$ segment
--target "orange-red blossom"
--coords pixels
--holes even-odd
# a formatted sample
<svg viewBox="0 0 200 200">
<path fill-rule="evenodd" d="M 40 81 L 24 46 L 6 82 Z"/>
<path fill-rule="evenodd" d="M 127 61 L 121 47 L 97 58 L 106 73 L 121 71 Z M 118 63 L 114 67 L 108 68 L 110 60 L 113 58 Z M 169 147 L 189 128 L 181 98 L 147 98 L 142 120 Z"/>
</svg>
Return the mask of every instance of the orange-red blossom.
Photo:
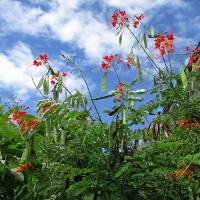
<svg viewBox="0 0 200 200">
<path fill-rule="evenodd" d="M 181 170 L 175 170 L 173 174 L 171 175 L 166 176 L 171 179 L 177 179 L 182 176 L 186 176 L 184 177 L 190 176 L 191 172 L 191 169 L 197 168 L 196 167 L 194 164 L 190 164 L 189 167 L 185 167 L 185 166 L 181 168 L 184 170 L 179 171 Z"/>
<path fill-rule="evenodd" d="M 37 66 L 41 66 L 40 65 L 48 63 L 48 58 L 46 54 L 40 54 L 39 57 L 38 57 L 33 61 L 33 65 Z"/>
<path fill-rule="evenodd" d="M 167 53 L 173 53 L 174 51 L 174 35 L 171 31 L 170 34 L 167 35 L 162 35 L 162 34 L 157 37 L 154 41 L 155 41 L 155 49 L 159 49 L 160 53 L 159 56 L 156 57 L 156 59 L 159 58 Z M 165 33 L 167 34 L 167 32 Z"/>
<path fill-rule="evenodd" d="M 180 122 L 181 122 L 179 126 L 182 127 L 186 128 L 193 127 L 197 127 L 200 125 L 198 123 L 194 122 L 189 118 L 187 119 L 181 119 Z"/>
<path fill-rule="evenodd" d="M 15 169 L 17 169 L 16 173 L 20 173 L 24 170 L 28 171 L 30 168 L 34 168 L 34 166 L 30 163 L 26 164 L 28 165 L 20 165 Z"/>
<path fill-rule="evenodd" d="M 28 120 L 28 121 L 23 118 L 27 113 L 28 112 L 22 111 L 16 111 L 12 113 L 12 117 L 6 122 L 13 121 L 14 121 L 21 127 L 17 130 L 25 130 L 29 131 L 34 128 L 39 124 L 37 117 L 36 117 L 32 120 Z"/>
</svg>

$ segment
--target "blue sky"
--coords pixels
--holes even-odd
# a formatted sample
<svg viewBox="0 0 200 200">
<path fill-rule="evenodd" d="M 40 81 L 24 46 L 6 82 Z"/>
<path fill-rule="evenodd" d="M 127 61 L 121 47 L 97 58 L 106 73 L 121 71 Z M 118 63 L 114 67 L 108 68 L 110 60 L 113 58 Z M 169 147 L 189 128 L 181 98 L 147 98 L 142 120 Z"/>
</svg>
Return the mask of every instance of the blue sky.
<svg viewBox="0 0 200 200">
<path fill-rule="evenodd" d="M 108 77 L 107 89 L 104 93 L 100 94 L 100 84 L 102 76 L 102 70 L 96 70 L 101 64 L 102 58 L 107 55 L 119 53 L 125 58 L 129 55 L 130 49 L 133 45 L 133 39 L 127 31 L 124 35 L 121 47 L 118 46 L 118 37 L 115 36 L 116 31 L 109 29 L 111 16 L 116 9 L 126 10 L 128 16 L 133 17 L 134 14 L 143 13 L 145 16 L 143 23 L 154 26 L 156 32 L 172 31 L 178 35 L 175 41 L 177 52 L 183 52 L 185 46 L 191 47 L 197 44 L 200 39 L 200 19 L 199 12 L 200 0 L 98 0 L 0 0 L 0 6 L 1 10 L 0 15 L 0 86 L 1 96 L 4 102 L 13 94 L 22 99 L 23 104 L 32 106 L 30 111 L 34 113 L 34 106 L 38 99 L 42 99 L 41 95 L 36 90 L 30 76 L 31 72 L 36 83 L 46 71 L 44 67 L 36 67 L 31 66 L 34 59 L 40 54 L 47 54 L 53 69 L 67 72 L 71 76 L 65 79 L 65 83 L 70 91 L 77 89 L 84 94 L 89 95 L 83 81 L 77 73 L 67 66 L 60 55 L 62 53 L 69 55 L 76 56 L 76 59 L 82 61 L 80 66 L 87 79 L 92 91 L 93 97 L 97 97 L 108 94 L 110 90 L 114 90 L 118 80 L 110 73 Z M 124 70 L 120 66 L 118 70 L 122 81 L 129 82 L 138 76 L 134 69 L 128 70 Z M 109 108 L 112 99 L 108 99 L 97 103 L 100 110 Z M 149 89 L 151 86 L 150 82 L 139 88 Z M 154 48 L 152 38 L 149 42 L 149 50 Z M 135 29 L 135 34 L 140 34 L 141 28 Z M 139 54 L 136 46 L 133 49 L 134 54 Z M 162 62 L 159 59 L 155 61 L 162 66 Z M 145 81 L 153 79 L 149 76 Z M 149 65 L 150 71 L 155 72 Z M 145 58 L 141 54 L 141 59 Z"/>
</svg>

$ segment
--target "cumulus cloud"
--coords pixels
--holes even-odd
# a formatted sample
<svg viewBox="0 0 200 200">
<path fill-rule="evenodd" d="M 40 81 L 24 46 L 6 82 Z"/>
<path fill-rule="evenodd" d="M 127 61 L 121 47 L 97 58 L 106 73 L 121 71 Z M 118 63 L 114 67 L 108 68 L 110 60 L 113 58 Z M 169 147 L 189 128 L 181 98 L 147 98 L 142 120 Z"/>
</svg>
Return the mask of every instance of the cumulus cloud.
<svg viewBox="0 0 200 200">
<path fill-rule="evenodd" d="M 127 13 L 131 15 L 138 13 L 147 13 L 144 22 L 147 22 L 156 16 L 158 26 L 162 26 L 165 13 L 158 13 L 159 8 L 165 9 L 168 13 L 176 10 L 176 14 L 172 23 L 186 31 L 187 27 L 187 23 L 191 22 L 191 30 L 199 31 L 200 27 L 198 24 L 199 16 L 195 17 L 193 21 L 188 14 L 188 19 L 184 21 L 184 14 L 177 9 L 186 9 L 190 3 L 183 0 L 142 0 L 127 0 L 122 2 L 121 0 L 67 0 L 30 0 L 26 1 L 10 0 L 0 0 L 0 5 L 2 12 L 0 12 L 0 26 L 3 28 L 0 34 L 0 39 L 3 39 L 11 35 L 16 33 L 20 35 L 19 39 L 24 40 L 23 36 L 28 38 L 26 42 L 15 41 L 16 43 L 0 54 L 0 67 L 1 71 L 0 78 L 0 88 L 4 87 L 22 95 L 28 94 L 30 90 L 34 91 L 34 86 L 28 74 L 30 71 L 30 66 L 34 58 L 32 52 L 35 44 L 30 45 L 32 38 L 40 38 L 42 43 L 43 39 L 48 39 L 49 43 L 57 41 L 62 44 L 66 44 L 66 49 L 71 46 L 75 51 L 80 51 L 84 53 L 84 63 L 98 67 L 100 65 L 102 57 L 106 55 L 118 53 L 124 57 L 128 56 L 130 49 L 134 45 L 132 36 L 128 32 L 124 32 L 123 37 L 123 42 L 120 48 L 118 46 L 118 36 L 115 37 L 115 30 L 110 30 L 108 22 L 110 16 L 115 9 L 127 10 Z M 87 94 L 83 81 L 75 75 L 72 75 L 64 81 L 71 90 L 77 89 L 86 94 Z M 36 83 L 44 72 L 44 69 L 37 68 L 32 71 Z M 56 60 L 51 60 L 53 66 L 56 66 L 55 71 L 61 70 L 61 64 Z M 143 58 L 143 54 L 139 53 L 136 45 L 133 50 L 135 54 L 140 54 L 139 56 Z M 186 35 L 184 39 L 178 38 L 178 44 L 182 45 L 186 39 Z M 153 49 L 153 40 L 149 40 L 149 48 Z M 94 7 L 94 3 L 98 3 L 99 7 L 97 12 Z M 133 31 L 138 36 L 140 28 Z M 92 81 L 89 79 L 90 85 L 92 85 Z"/>
<path fill-rule="evenodd" d="M 40 79 L 46 72 L 46 68 L 41 66 L 38 67 L 32 66 L 32 63 L 35 58 L 33 57 L 32 52 L 28 45 L 21 42 L 19 42 L 11 48 L 6 50 L 5 53 L 0 53 L 0 71 L 1 69 L 0 78 L 0 85 L 1 91 L 5 91 L 10 90 L 15 94 L 23 97 L 23 100 L 27 100 L 30 99 L 30 93 L 35 92 L 38 96 L 40 95 L 36 90 L 35 86 L 32 80 L 30 75 L 32 75 L 35 83 L 37 84 Z M 77 76 L 72 74 L 69 79 L 65 77 L 64 82 L 70 91 L 77 89 L 81 92 L 87 95 L 88 91 L 86 89 L 85 84 L 81 78 Z M 62 66 L 58 61 L 52 60 L 51 64 L 56 67 L 54 68 L 55 72 L 59 71 Z"/>
</svg>

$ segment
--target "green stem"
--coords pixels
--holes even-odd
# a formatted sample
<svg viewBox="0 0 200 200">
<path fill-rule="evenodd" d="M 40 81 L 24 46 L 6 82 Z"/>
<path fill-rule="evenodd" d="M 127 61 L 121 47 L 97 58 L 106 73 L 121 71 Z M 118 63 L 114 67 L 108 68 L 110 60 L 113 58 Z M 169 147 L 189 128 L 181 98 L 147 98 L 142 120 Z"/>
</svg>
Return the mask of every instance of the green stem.
<svg viewBox="0 0 200 200">
<path fill-rule="evenodd" d="M 93 105 L 97 113 L 99 119 L 102 124 L 103 122 L 96 106 L 93 100 L 92 95 L 90 91 L 89 87 L 85 78 L 79 66 L 73 61 L 69 60 L 70 59 L 66 57 L 62 54 L 63 57 L 67 60 L 73 65 L 75 66 L 80 73 L 81 76 L 84 81 L 86 86 L 89 93 L 90 98 Z"/>
</svg>

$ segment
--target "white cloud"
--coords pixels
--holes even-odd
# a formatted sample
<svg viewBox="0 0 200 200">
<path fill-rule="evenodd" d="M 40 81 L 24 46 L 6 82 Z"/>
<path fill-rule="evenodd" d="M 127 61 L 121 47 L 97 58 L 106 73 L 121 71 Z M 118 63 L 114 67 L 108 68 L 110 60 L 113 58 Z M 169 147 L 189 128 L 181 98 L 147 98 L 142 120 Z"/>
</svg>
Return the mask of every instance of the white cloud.
<svg viewBox="0 0 200 200">
<path fill-rule="evenodd" d="M 0 13 L 0 24 L 3 28 L 1 35 L 2 38 L 14 33 L 22 33 L 30 38 L 30 43 L 32 37 L 41 37 L 41 44 L 44 37 L 50 41 L 55 40 L 63 43 L 67 43 L 66 47 L 71 45 L 76 50 L 83 50 L 85 57 L 85 63 L 97 66 L 101 64 L 102 57 L 106 55 L 118 53 L 122 54 L 123 58 L 130 52 L 130 48 L 134 45 L 132 36 L 128 33 L 124 32 L 122 46 L 118 49 L 118 36 L 115 37 L 115 30 L 109 30 L 108 24 L 109 18 L 105 20 L 105 16 L 110 16 L 115 9 L 127 10 L 127 13 L 131 15 L 138 13 L 150 13 L 145 18 L 146 22 L 156 17 L 161 24 L 166 13 L 161 13 L 154 15 L 160 8 L 164 8 L 168 11 L 172 11 L 181 8 L 185 8 L 188 3 L 187 1 L 179 0 L 127 0 L 122 2 L 121 0 L 67 0 L 37 0 L 33 1 L 29 0 L 32 4 L 23 3 L 16 0 L 0 0 L 0 8 L 4 11 Z M 22 42 L 19 42 L 11 48 L 0 54 L 0 67 L 1 71 L 0 78 L 0 87 L 5 87 L 14 90 L 20 94 L 28 94 L 30 90 L 33 91 L 34 87 L 28 74 L 28 70 L 34 58 L 31 51 L 30 47 Z M 66 78 L 66 85 L 72 90 L 77 89 L 87 94 L 84 83 L 79 77 L 71 75 L 71 78 Z M 177 11 L 177 16 L 175 17 L 177 21 L 177 26 L 185 28 L 190 20 L 183 22 L 184 15 Z M 89 5 L 97 1 L 102 6 L 102 10 L 98 13 L 94 8 L 87 6 L 87 10 L 82 8 L 83 5 Z M 39 68 L 35 68 L 32 72 L 37 83 L 44 71 Z M 192 24 L 192 29 L 200 30 L 198 23 L 199 18 L 197 16 Z M 55 70 L 61 70 L 59 61 L 53 60 L 52 65 L 57 66 Z M 153 40 L 148 44 L 153 48 Z M 139 29 L 134 30 L 136 35 L 139 33 Z M 140 53 L 134 49 L 134 54 Z M 179 44 L 181 44 L 181 40 L 178 40 Z M 91 80 L 89 85 L 92 85 Z"/>
<path fill-rule="evenodd" d="M 167 5 L 175 8 L 179 7 L 183 7 L 187 5 L 187 3 L 181 0 L 173 0 L 175 1 L 167 0 L 127 0 L 122 2 L 121 0 L 104 0 L 104 3 L 110 6 L 112 6 L 118 8 L 127 10 L 127 8 L 132 9 L 142 9 L 143 11 L 152 10 L 154 8 L 159 8 L 157 7 Z"/>
<path fill-rule="evenodd" d="M 0 88 L 3 90 L 11 91 L 15 94 L 23 97 L 23 100 L 28 100 L 30 97 L 30 93 L 35 92 L 39 97 L 40 95 L 36 90 L 34 83 L 32 81 L 30 74 L 31 73 L 36 84 L 36 86 L 42 75 L 46 73 L 46 68 L 43 66 L 36 67 L 31 65 L 34 59 L 35 59 L 32 54 L 31 49 L 25 44 L 19 41 L 15 46 L 10 49 L 6 49 L 6 53 L 0 53 Z M 84 83 L 81 78 L 71 74 L 70 78 L 65 78 L 64 81 L 66 85 L 70 91 L 77 89 L 82 93 L 86 95 L 88 94 Z M 55 72 L 59 71 L 61 67 L 62 67 L 58 61 L 54 60 L 52 62 L 52 66 L 57 66 L 54 68 Z"/>
<path fill-rule="evenodd" d="M 50 7 L 45 11 L 37 7 L 30 7 L 27 5 L 11 0 L 1 0 L 0 5 L 7 11 L 0 14 L 0 16 L 6 23 L 5 30 L 9 31 L 22 32 L 28 35 L 33 35 L 37 36 L 42 35 L 46 35 L 50 39 L 60 40 L 62 42 L 68 42 L 68 44 L 83 50 L 90 63 L 99 62 L 101 57 L 107 54 L 116 52 L 124 54 L 128 51 L 133 44 L 129 44 L 132 39 L 129 37 L 123 41 L 123 48 L 118 49 L 118 37 L 114 37 L 114 31 L 110 31 L 106 23 L 109 19 L 106 22 L 102 13 L 94 14 L 93 10 L 81 10 L 81 6 L 93 2 L 98 2 L 103 6 L 111 6 L 113 7 L 127 10 L 129 14 L 134 14 L 138 12 L 143 12 L 149 11 L 160 6 L 168 6 L 175 9 L 176 8 L 186 6 L 185 2 L 181 0 L 173 0 L 175 1 L 167 0 L 127 0 L 122 3 L 121 0 L 114 0 L 98 1 L 94 1 L 88 0 L 87 3 L 83 0 L 68 0 L 70 1 L 60 0 L 48 1 L 48 3 L 44 0 L 38 0 L 35 2 L 46 4 Z M 9 8 L 12 3 L 12 9 Z M 149 16 L 145 17 L 149 19 Z"/>
<path fill-rule="evenodd" d="M 33 7 L 29 7 L 25 5 L 24 5 L 17 1 L 7 0 L 1 0 L 0 3 L 1 10 L 4 12 L 0 12 L 0 19 L 5 22 L 3 23 L 4 27 L 2 30 L 4 34 L 8 34 L 13 31 L 16 32 L 20 32 L 27 33 L 30 35 L 34 35 L 39 32 L 44 31 L 42 28 L 45 28 L 41 26 L 43 24 L 38 24 L 37 18 L 38 19 L 43 13 L 43 11 L 39 8 Z"/>
</svg>

